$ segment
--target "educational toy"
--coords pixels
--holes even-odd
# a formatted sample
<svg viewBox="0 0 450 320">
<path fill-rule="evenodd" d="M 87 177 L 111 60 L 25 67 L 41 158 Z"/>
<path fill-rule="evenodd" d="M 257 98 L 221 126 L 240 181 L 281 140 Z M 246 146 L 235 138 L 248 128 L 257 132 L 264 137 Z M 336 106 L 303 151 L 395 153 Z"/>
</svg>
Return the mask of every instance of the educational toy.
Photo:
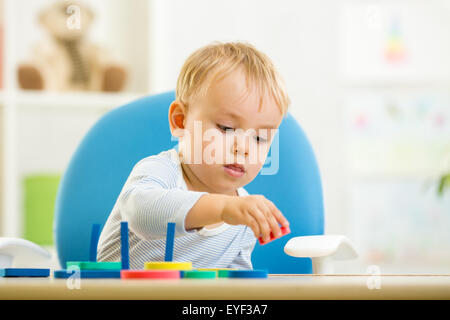
<svg viewBox="0 0 450 320">
<path fill-rule="evenodd" d="M 144 269 L 147 270 L 153 270 L 157 269 L 162 270 L 160 269 L 180 270 L 191 270 L 192 268 L 192 263 L 190 262 L 146 262 L 144 265 Z"/>
<path fill-rule="evenodd" d="M 115 278 L 120 278 L 120 274 L 121 270 L 81 270 L 77 272 L 78 271 L 72 270 L 57 270 L 53 272 L 54 278 L 61 279 L 66 279 L 72 276 L 76 277 L 79 276 L 79 278 L 86 279 L 92 279 Z"/>
<path fill-rule="evenodd" d="M 175 233 L 175 228 L 176 224 L 171 222 L 169 222 L 167 228 L 166 240 L 165 257 L 165 261 L 168 262 L 172 261 L 173 257 L 173 252 Z"/>
<path fill-rule="evenodd" d="M 228 273 L 228 277 L 231 278 L 267 278 L 269 273 L 265 270 L 230 270 Z"/>
<path fill-rule="evenodd" d="M 266 242 L 265 243 L 261 237 L 258 239 L 260 244 L 260 245 L 264 245 L 276 239 L 272 232 L 270 234 L 270 240 Z M 290 233 L 291 232 L 289 227 L 280 227 L 282 235 L 280 237 Z"/>
<path fill-rule="evenodd" d="M 73 262 L 67 262 L 66 265 L 67 269 L 70 269 L 71 266 L 76 266 L 81 270 L 120 270 L 123 263 L 119 262 L 99 262 L 83 261 L 81 262 L 75 261 Z"/>
<path fill-rule="evenodd" d="M 0 277 L 48 277 L 50 273 L 50 269 L 44 268 L 3 268 L 5 269 L 0 269 Z"/>
<path fill-rule="evenodd" d="M 215 271 L 203 271 L 195 270 L 192 270 L 188 271 L 184 271 L 183 274 L 183 278 L 192 279 L 212 279 L 216 278 L 217 274 L 217 272 Z"/>
<path fill-rule="evenodd" d="M 122 269 L 126 270 L 129 269 L 129 243 L 128 226 L 128 222 L 121 222 L 120 230 L 121 242 L 121 257 Z"/>
<path fill-rule="evenodd" d="M 203 271 L 215 271 L 218 277 L 221 278 L 227 278 L 228 276 L 228 271 L 231 270 L 235 270 L 237 269 L 223 268 L 198 268 L 194 270 Z"/>
<path fill-rule="evenodd" d="M 124 279 L 178 279 L 182 276 L 180 276 L 180 271 L 176 270 L 122 270 L 121 273 L 121 278 Z"/>
<path fill-rule="evenodd" d="M 54 271 L 54 278 L 65 279 L 72 277 L 72 276 L 87 279 L 113 278 L 132 279 L 178 279 L 182 278 L 191 279 L 241 278 L 267 278 L 269 273 L 265 270 L 239 270 L 228 268 L 202 268 L 192 269 L 192 262 L 172 262 L 175 233 L 175 223 L 168 223 L 167 232 L 165 254 L 165 261 L 149 261 L 144 263 L 144 270 L 129 270 L 129 234 L 127 222 L 121 222 L 120 230 L 121 242 L 121 262 L 97 262 L 96 257 L 97 245 L 100 233 L 100 225 L 94 224 L 92 228 L 90 250 L 90 261 L 70 261 L 66 263 L 67 270 L 60 270 Z M 0 276 L 49 276 L 49 269 L 0 269 Z M 47 270 L 47 273 L 38 271 L 30 272 L 25 275 L 18 270 Z M 284 236 L 290 232 L 289 228 L 281 227 L 282 233 Z M 271 233 L 271 241 L 275 239 Z M 76 266 L 79 270 L 74 269 Z M 260 238 L 260 243 L 263 244 Z"/>
<path fill-rule="evenodd" d="M 89 278 L 93 279 L 106 278 L 120 278 L 120 274 L 122 263 L 120 262 L 97 262 L 97 246 L 101 231 L 100 224 L 94 224 L 92 227 L 89 251 L 89 261 L 70 261 L 66 263 L 67 270 L 64 269 L 60 270 L 56 270 L 53 272 L 54 278 L 66 279 L 72 276 L 78 276 L 81 278 Z M 74 266 L 79 268 L 79 271 L 74 270 Z M 123 236 L 121 232 L 121 237 Z M 127 234 L 128 236 L 128 229 Z"/>
<path fill-rule="evenodd" d="M 100 224 L 93 224 L 91 232 L 90 250 L 89 255 L 89 261 L 96 262 L 97 260 L 97 248 L 98 242 L 100 235 L 101 230 L 100 229 Z"/>
</svg>

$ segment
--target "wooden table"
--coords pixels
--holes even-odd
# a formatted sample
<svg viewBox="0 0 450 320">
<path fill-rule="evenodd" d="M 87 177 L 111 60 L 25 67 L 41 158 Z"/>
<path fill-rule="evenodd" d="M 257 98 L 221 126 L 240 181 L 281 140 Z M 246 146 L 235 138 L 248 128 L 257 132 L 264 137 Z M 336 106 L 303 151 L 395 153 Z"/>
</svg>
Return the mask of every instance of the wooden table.
<svg viewBox="0 0 450 320">
<path fill-rule="evenodd" d="M 80 279 L 79 282 L 49 278 L 0 278 L 0 299 L 65 299 L 150 299 L 173 300 L 288 300 L 313 299 L 357 299 L 361 300 L 374 299 L 431 299 L 450 300 L 450 274 L 440 275 L 365 275 L 270 275 L 268 279 L 214 279 L 141 280 L 107 279 Z M 79 284 L 79 290 L 75 287 Z"/>
</svg>

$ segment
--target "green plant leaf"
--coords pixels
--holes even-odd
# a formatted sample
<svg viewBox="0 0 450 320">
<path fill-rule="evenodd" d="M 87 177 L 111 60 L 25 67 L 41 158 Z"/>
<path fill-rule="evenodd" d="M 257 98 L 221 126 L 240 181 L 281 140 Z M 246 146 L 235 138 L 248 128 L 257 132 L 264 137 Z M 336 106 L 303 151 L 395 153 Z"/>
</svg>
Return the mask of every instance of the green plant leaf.
<svg viewBox="0 0 450 320">
<path fill-rule="evenodd" d="M 438 190 L 438 194 L 441 195 L 445 192 L 443 191 L 450 186 L 450 173 L 447 173 L 440 178 L 439 183 Z"/>
</svg>

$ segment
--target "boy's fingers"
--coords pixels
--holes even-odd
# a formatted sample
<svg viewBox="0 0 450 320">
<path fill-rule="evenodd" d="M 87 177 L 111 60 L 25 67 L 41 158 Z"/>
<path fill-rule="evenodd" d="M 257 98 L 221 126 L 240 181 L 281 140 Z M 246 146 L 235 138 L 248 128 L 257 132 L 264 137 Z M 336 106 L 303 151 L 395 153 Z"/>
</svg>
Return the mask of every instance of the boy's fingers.
<svg viewBox="0 0 450 320">
<path fill-rule="evenodd" d="M 276 239 L 277 238 L 281 236 L 282 236 L 281 230 L 279 225 L 277 221 L 274 216 L 275 215 L 269 214 L 269 222 L 271 226 L 272 232 Z"/>
<path fill-rule="evenodd" d="M 268 205 L 264 205 L 264 212 L 272 233 L 275 238 L 277 238 L 281 236 L 281 230 L 277 221 L 271 209 Z"/>
<path fill-rule="evenodd" d="M 271 209 L 272 214 L 274 215 L 276 220 L 284 227 L 288 227 L 289 226 L 289 222 L 288 221 L 277 207 L 269 200 L 268 199 L 268 204 L 270 209 Z"/>
<path fill-rule="evenodd" d="M 251 228 L 254 233 L 256 238 L 259 237 L 260 233 L 261 233 L 257 222 L 253 217 L 252 215 L 248 214 L 247 217 L 247 221 L 246 225 L 247 225 Z"/>
<path fill-rule="evenodd" d="M 251 214 L 258 224 L 260 232 L 260 236 L 262 237 L 265 242 L 270 240 L 270 227 L 265 214 L 258 207 L 254 207 L 252 211 L 251 209 Z"/>
</svg>

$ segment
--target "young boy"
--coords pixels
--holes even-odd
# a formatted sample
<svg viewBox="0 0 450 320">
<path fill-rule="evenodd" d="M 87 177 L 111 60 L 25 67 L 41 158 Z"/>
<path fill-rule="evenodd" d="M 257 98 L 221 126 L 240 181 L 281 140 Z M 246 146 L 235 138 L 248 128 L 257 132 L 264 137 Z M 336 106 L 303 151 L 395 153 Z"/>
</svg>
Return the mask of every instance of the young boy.
<svg viewBox="0 0 450 320">
<path fill-rule="evenodd" d="M 273 139 L 290 102 L 281 80 L 269 58 L 248 43 L 214 43 L 192 53 L 183 66 L 178 79 L 176 90 L 176 98 L 169 107 L 168 118 L 172 135 L 178 138 L 178 150 L 174 148 L 146 158 L 135 165 L 121 192 L 101 234 L 98 247 L 98 261 L 120 261 L 120 221 L 129 221 L 130 269 L 142 269 L 146 261 L 164 261 L 166 231 L 168 222 L 176 222 L 176 235 L 173 254 L 173 261 L 190 261 L 195 268 L 227 268 L 252 269 L 251 254 L 257 238 L 268 241 L 272 232 L 275 237 L 281 236 L 280 225 L 288 229 L 289 223 L 273 203 L 261 195 L 249 195 L 243 187 L 254 179 L 263 166 Z"/>
</svg>

